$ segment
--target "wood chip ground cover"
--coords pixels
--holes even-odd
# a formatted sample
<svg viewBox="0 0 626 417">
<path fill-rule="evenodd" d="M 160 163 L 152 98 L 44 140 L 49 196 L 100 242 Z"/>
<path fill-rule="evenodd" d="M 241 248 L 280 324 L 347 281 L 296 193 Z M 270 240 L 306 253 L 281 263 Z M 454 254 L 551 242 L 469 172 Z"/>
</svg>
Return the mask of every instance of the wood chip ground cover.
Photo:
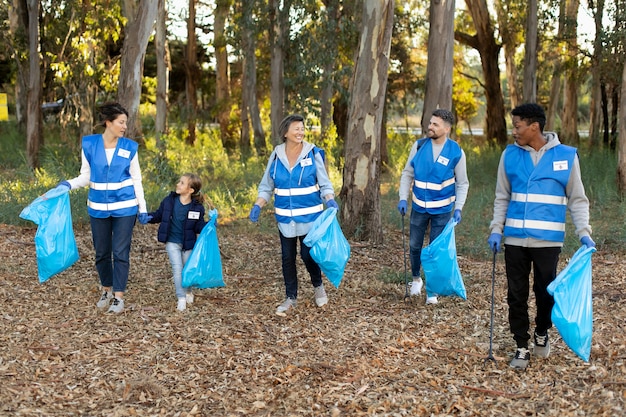
<svg viewBox="0 0 626 417">
<path fill-rule="evenodd" d="M 273 314 L 284 295 L 278 238 L 243 222 L 218 226 L 226 288 L 196 290 L 195 303 L 184 313 L 177 312 L 168 259 L 162 244 L 156 241 L 156 225 L 136 226 L 131 255 L 131 275 L 126 296 L 126 313 L 111 316 L 95 309 L 99 291 L 89 227 L 75 228 L 81 258 L 72 268 L 39 285 L 34 244 L 35 229 L 0 225 L 0 297 L 2 301 L 0 343 L 0 415 L 33 416 L 408 416 L 420 415 L 491 416 L 511 415 L 542 416 L 625 416 L 626 386 L 625 276 L 624 255 L 599 251 L 594 256 L 593 296 L 594 332 L 590 362 L 585 363 L 566 347 L 555 328 L 551 331 L 552 353 L 548 359 L 533 359 L 525 373 L 507 368 L 515 346 L 508 331 L 503 258 L 498 257 L 493 347 L 497 364 L 483 362 L 488 354 L 492 263 L 458 257 L 468 296 L 467 302 L 456 298 L 441 298 L 438 305 L 425 306 L 423 296 L 404 302 L 404 283 L 386 283 L 380 277 L 392 270 L 404 277 L 401 232 L 386 229 L 385 244 L 376 247 L 352 242 L 352 255 L 339 290 L 326 283 L 330 304 L 318 309 L 313 302 L 313 291 L 299 260 L 300 291 L 297 309 L 285 318 Z M 572 254 L 562 254 L 562 267 Z"/>
</svg>

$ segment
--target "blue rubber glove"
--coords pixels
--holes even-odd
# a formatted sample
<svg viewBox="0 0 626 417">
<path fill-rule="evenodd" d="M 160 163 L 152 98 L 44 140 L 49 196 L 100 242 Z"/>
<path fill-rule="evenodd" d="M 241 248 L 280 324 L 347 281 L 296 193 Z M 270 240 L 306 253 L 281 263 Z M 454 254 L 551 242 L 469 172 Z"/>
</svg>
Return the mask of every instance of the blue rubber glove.
<svg viewBox="0 0 626 417">
<path fill-rule="evenodd" d="M 489 237 L 488 239 L 488 243 L 490 248 L 493 252 L 500 252 L 501 248 L 501 243 L 502 235 L 497 233 L 492 233 Z"/>
<path fill-rule="evenodd" d="M 148 223 L 153 217 L 154 216 L 151 216 L 146 213 L 139 213 L 138 215 L 138 219 L 140 223 L 144 225 Z"/>
<path fill-rule="evenodd" d="M 65 187 L 69 190 L 71 190 L 71 186 L 69 182 L 65 180 L 63 180 L 57 184 L 57 188 L 61 187 Z"/>
<path fill-rule="evenodd" d="M 330 199 L 326 201 L 326 204 L 327 208 L 334 208 L 338 210 L 340 208 L 334 199 Z"/>
<path fill-rule="evenodd" d="M 254 204 L 250 212 L 249 217 L 251 221 L 256 223 L 258 220 L 260 215 L 261 209 L 261 208 L 258 204 Z"/>
<path fill-rule="evenodd" d="M 595 242 L 592 240 L 590 236 L 585 236 L 580 239 L 581 243 L 587 247 L 588 248 L 595 248 L 596 246 Z"/>
<path fill-rule="evenodd" d="M 461 214 L 461 210 L 460 209 L 456 209 L 453 214 L 453 218 L 454 220 L 457 224 L 461 222 L 462 218 Z"/>
<path fill-rule="evenodd" d="M 406 214 L 407 208 L 407 201 L 405 200 L 400 200 L 398 204 L 397 208 L 400 214 L 403 216 Z"/>
</svg>

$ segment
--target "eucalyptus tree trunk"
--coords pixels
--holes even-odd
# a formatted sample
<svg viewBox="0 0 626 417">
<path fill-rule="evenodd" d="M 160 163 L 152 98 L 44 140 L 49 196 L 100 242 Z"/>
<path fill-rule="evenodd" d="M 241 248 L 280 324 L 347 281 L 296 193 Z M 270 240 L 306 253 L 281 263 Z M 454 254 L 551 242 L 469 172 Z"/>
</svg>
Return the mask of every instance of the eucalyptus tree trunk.
<svg viewBox="0 0 626 417">
<path fill-rule="evenodd" d="M 133 15 L 125 15 L 128 21 L 125 27 L 125 34 L 122 52 L 119 85 L 117 96 L 120 103 L 125 107 L 129 114 L 126 136 L 143 142 L 138 114 L 142 86 L 143 66 L 147 45 L 156 21 L 158 2 L 153 0 L 141 0 L 137 3 L 126 0 L 124 10 Z M 131 7 L 134 3 L 135 8 Z"/>
<path fill-rule="evenodd" d="M 521 93 L 518 87 L 518 71 L 516 61 L 517 50 L 519 46 L 520 38 L 518 34 L 521 28 L 516 24 L 514 19 L 518 16 L 520 11 L 517 7 L 519 2 L 514 0 L 495 0 L 495 6 L 499 30 L 502 41 L 505 61 L 506 81 L 509 93 L 510 107 L 515 108 L 521 101 Z"/>
<path fill-rule="evenodd" d="M 580 81 L 578 61 L 578 45 L 576 37 L 577 29 L 577 19 L 579 4 L 579 0 L 567 0 L 565 8 L 565 28 L 564 33 L 566 41 L 566 46 L 567 62 L 565 74 L 564 93 L 561 133 L 559 136 L 563 143 L 576 144 L 579 142 L 578 128 L 578 85 Z"/>
<path fill-rule="evenodd" d="M 537 11 L 538 7 L 537 0 L 529 0 L 528 4 L 525 48 L 524 67 L 523 90 L 523 98 L 524 102 L 537 102 L 537 63 L 538 59 L 537 55 L 538 33 L 538 20 Z"/>
<path fill-rule="evenodd" d="M 20 128 L 24 129 L 26 125 L 28 90 L 28 61 L 25 57 L 28 46 L 26 39 L 28 38 L 27 29 L 29 26 L 27 0 L 12 0 L 12 7 L 8 7 L 9 27 L 11 38 L 12 55 L 14 59 L 17 71 L 17 77 L 15 85 L 16 120 Z"/>
<path fill-rule="evenodd" d="M 27 160 L 30 168 L 34 169 L 39 167 L 39 151 L 43 141 L 41 124 L 42 124 L 41 106 L 42 98 L 42 89 L 39 47 L 39 0 L 27 0 L 28 20 L 29 69 L 28 76 L 27 115 L 26 144 L 27 142 Z"/>
<path fill-rule="evenodd" d="M 381 243 L 383 239 L 381 217 L 379 184 L 380 168 L 380 133 L 383 122 L 383 113 L 388 76 L 389 56 L 393 24 L 394 0 L 364 0 L 362 6 L 362 26 L 359 46 L 350 87 L 350 99 L 347 134 L 345 146 L 345 162 L 343 174 L 343 186 L 340 194 L 342 203 L 341 212 L 342 226 L 346 235 L 358 240 L 367 240 L 373 243 Z"/>
<path fill-rule="evenodd" d="M 556 124 L 555 120 L 558 113 L 562 80 L 562 70 L 563 66 L 561 54 L 558 54 L 554 59 L 551 84 L 550 85 L 550 89 L 549 102 L 546 113 L 546 122 L 544 130 L 551 131 L 556 130 Z M 565 2 L 559 2 L 559 15 L 557 35 L 557 39 L 562 39 L 565 28 L 564 26 L 565 18 Z"/>
<path fill-rule="evenodd" d="M 231 0 L 217 0 L 214 16 L 214 43 L 216 66 L 216 88 L 217 110 L 217 119 L 220 126 L 221 139 L 223 147 L 231 152 L 235 150 L 236 146 L 236 142 L 230 128 L 230 115 L 231 105 L 230 101 L 229 68 L 226 34 L 226 24 L 231 4 Z"/>
<path fill-rule="evenodd" d="M 337 48 L 339 33 L 339 23 L 341 15 L 341 6 L 339 0 L 324 0 L 324 4 L 326 8 L 326 15 L 325 15 L 327 31 L 327 41 L 323 46 L 326 52 L 325 57 L 325 61 L 322 65 L 323 69 L 321 83 L 320 106 L 320 117 L 321 133 L 322 137 L 326 137 L 332 122 L 332 100 L 334 92 L 334 81 L 333 79 L 336 67 L 337 54 Z"/>
<path fill-rule="evenodd" d="M 270 78 L 271 82 L 270 93 L 270 114 L 272 134 L 271 140 L 273 145 L 277 145 L 282 143 L 282 138 L 278 137 L 278 131 L 280 123 L 284 117 L 284 99 L 285 95 L 284 86 L 284 64 L 286 49 L 288 47 L 290 26 L 289 25 L 289 14 L 291 7 L 292 0 L 270 0 L 270 28 L 271 50 Z"/>
<path fill-rule="evenodd" d="M 158 6 L 155 43 L 156 49 L 157 76 L 156 97 L 156 115 L 155 126 L 157 142 L 158 146 L 161 146 L 160 136 L 167 132 L 168 93 L 169 87 L 169 73 L 171 66 L 167 40 L 167 27 L 166 23 L 168 14 L 166 0 L 158 0 Z"/>
<path fill-rule="evenodd" d="M 422 132 L 426 132 L 433 111 L 440 108 L 452 111 L 452 85 L 453 65 L 455 0 L 450 1 L 431 1 L 430 6 L 429 20 L 428 53 L 425 87 L 425 95 L 421 122 Z"/>
<path fill-rule="evenodd" d="M 196 23 L 196 4 L 197 0 L 189 0 L 188 16 L 187 23 L 187 42 L 185 64 L 185 73 L 186 77 L 185 81 L 186 101 L 186 115 L 188 130 L 188 135 L 185 141 L 192 146 L 196 139 L 196 127 L 198 100 L 197 99 L 197 82 L 199 75 L 199 71 L 197 63 L 197 41 L 195 33 Z"/>
<path fill-rule="evenodd" d="M 622 196 L 626 195 L 626 63 L 624 63 L 621 86 L 621 96 L 619 108 L 618 126 L 619 136 L 618 141 L 619 145 L 618 152 L 618 169 L 617 178 L 619 190 Z"/>
<path fill-rule="evenodd" d="M 601 146 L 600 133 L 602 125 L 602 106 L 601 83 L 601 78 L 602 58 L 604 53 L 603 44 L 604 29 L 602 23 L 605 0 L 598 0 L 596 3 L 596 9 L 592 11 L 594 16 L 595 30 L 595 34 L 593 50 L 593 55 L 591 58 L 591 89 L 589 139 L 591 147 Z"/>
</svg>

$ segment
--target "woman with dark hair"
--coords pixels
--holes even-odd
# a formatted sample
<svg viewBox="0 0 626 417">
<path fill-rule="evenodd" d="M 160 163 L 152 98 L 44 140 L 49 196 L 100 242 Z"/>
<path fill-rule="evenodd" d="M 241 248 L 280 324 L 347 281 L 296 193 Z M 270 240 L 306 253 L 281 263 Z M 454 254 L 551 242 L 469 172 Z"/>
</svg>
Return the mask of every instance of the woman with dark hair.
<svg viewBox="0 0 626 417">
<path fill-rule="evenodd" d="M 258 196 L 249 216 L 251 221 L 257 222 L 262 208 L 274 195 L 275 215 L 278 225 L 282 254 L 282 269 L 287 299 L 277 308 L 276 314 L 283 315 L 296 306 L 298 291 L 298 284 L 296 262 L 297 244 L 300 240 L 300 255 L 309 273 L 314 290 L 315 304 L 320 307 L 329 301 L 322 282 L 321 270 L 310 254 L 309 249 L 303 242 L 314 221 L 324 210 L 324 206 L 338 208 L 334 198 L 334 191 L 325 167 L 322 150 L 304 140 L 305 129 L 303 116 L 294 114 L 286 117 L 280 124 L 279 133 L 283 143 L 277 146 L 270 156 L 265 172 L 258 188 Z"/>
<path fill-rule="evenodd" d="M 92 134 L 82 138 L 81 166 L 80 175 L 72 179 L 61 182 L 58 186 L 71 189 L 89 186 L 87 203 L 95 252 L 95 263 L 102 287 L 102 294 L 96 306 L 114 313 L 121 313 L 124 309 L 124 295 L 128 281 L 130 248 L 133 229 L 137 218 L 144 225 L 148 221 L 146 204 L 142 184 L 142 177 L 137 153 L 138 143 L 123 136 L 127 128 L 128 112 L 118 103 L 106 103 L 99 108 L 99 120 L 104 129 L 103 134 Z"/>
</svg>

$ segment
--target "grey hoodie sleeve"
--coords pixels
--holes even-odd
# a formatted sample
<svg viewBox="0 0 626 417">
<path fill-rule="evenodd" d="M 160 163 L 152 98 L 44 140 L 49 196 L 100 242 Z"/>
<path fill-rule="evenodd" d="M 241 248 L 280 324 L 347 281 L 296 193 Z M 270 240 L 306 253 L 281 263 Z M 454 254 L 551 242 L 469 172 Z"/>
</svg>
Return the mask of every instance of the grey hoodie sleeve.
<svg viewBox="0 0 626 417">
<path fill-rule="evenodd" d="M 401 176 L 399 191 L 399 200 L 410 200 L 410 195 L 411 189 L 414 179 L 414 169 L 411 163 L 417 151 L 417 141 L 415 141 L 411 148 L 407 161 L 403 170 Z"/>
<path fill-rule="evenodd" d="M 589 201 L 585 193 L 584 186 L 582 182 L 580 165 L 578 155 L 576 155 L 566 188 L 566 192 L 568 199 L 568 208 L 579 239 L 585 236 L 590 236 L 592 232 L 591 226 L 589 224 Z"/>
<path fill-rule="evenodd" d="M 506 215 L 511 196 L 511 186 L 504 168 L 504 157 L 506 149 L 502 153 L 497 172 L 493 217 L 490 226 L 491 233 L 502 234 L 506 217 Z"/>
</svg>

